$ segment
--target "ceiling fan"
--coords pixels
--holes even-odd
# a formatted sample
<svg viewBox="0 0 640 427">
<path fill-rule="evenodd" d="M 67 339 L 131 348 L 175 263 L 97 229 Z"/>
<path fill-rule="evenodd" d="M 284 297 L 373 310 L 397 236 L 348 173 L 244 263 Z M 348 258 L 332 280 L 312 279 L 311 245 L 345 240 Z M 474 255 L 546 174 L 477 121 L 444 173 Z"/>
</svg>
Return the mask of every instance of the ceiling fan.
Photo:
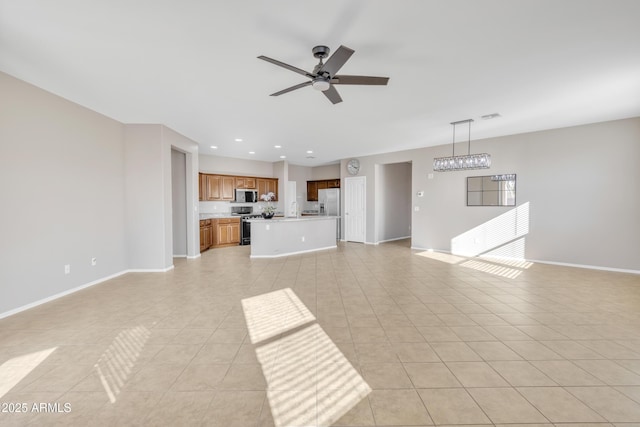
<svg viewBox="0 0 640 427">
<path fill-rule="evenodd" d="M 330 49 L 326 46 L 315 46 L 312 50 L 313 56 L 319 59 L 319 63 L 314 68 L 312 73 L 274 59 L 264 56 L 259 56 L 258 58 L 305 76 L 312 80 L 282 90 L 270 95 L 277 96 L 311 85 L 314 89 L 321 91 L 334 105 L 343 101 L 334 85 L 387 85 L 389 78 L 385 77 L 362 76 L 350 75 L 340 75 L 336 74 L 342 67 L 355 51 L 347 47 L 341 45 L 324 64 L 322 60 L 329 55 Z"/>
</svg>

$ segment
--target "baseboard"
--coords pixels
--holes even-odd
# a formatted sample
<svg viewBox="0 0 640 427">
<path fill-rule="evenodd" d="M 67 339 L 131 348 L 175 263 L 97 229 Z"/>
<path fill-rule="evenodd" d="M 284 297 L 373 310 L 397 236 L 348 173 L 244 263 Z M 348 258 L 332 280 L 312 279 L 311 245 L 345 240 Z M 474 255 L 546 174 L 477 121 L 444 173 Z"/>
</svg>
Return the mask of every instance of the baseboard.
<svg viewBox="0 0 640 427">
<path fill-rule="evenodd" d="M 626 273 L 633 274 L 640 274 L 640 270 L 627 269 L 623 269 L 603 266 L 599 266 L 579 264 L 558 262 L 544 260 L 526 259 L 521 260 L 519 258 L 518 261 L 524 261 L 534 263 L 553 265 L 563 266 L 577 268 L 605 271 Z M 451 254 L 451 252 L 446 250 L 416 247 L 412 246 L 411 249 L 413 250 L 430 251 L 442 253 Z M 508 260 L 514 260 L 513 258 L 499 257 Z M 478 258 L 483 259 L 480 257 L 464 257 L 467 258 Z M 461 254 L 456 256 L 462 256 Z"/>
<path fill-rule="evenodd" d="M 566 263 L 550 261 L 540 260 L 527 259 L 527 261 L 534 263 L 547 264 L 578 268 L 598 270 L 605 271 L 626 273 L 635 274 L 640 274 L 640 270 L 624 269 L 602 266 L 598 266 L 578 264 Z"/>
<path fill-rule="evenodd" d="M 321 251 L 331 249 L 336 249 L 338 245 L 333 245 L 335 246 L 331 246 L 320 248 L 307 250 L 287 253 L 271 255 L 252 255 L 249 257 L 253 259 L 272 258 L 277 258 L 281 257 L 297 255 L 307 253 Z"/>
<path fill-rule="evenodd" d="M 187 258 L 187 255 L 185 254 L 173 254 L 172 257 L 175 258 Z"/>
<path fill-rule="evenodd" d="M 4 318 L 35 307 L 84 289 L 98 284 L 112 279 L 120 276 L 129 272 L 129 270 L 123 270 L 123 271 L 96 280 L 74 288 L 53 295 L 36 301 L 0 314 L 0 319 Z"/>
<path fill-rule="evenodd" d="M 201 255 L 199 252 L 197 255 L 193 256 L 186 256 L 187 259 L 196 259 L 201 257 Z"/>
<path fill-rule="evenodd" d="M 409 239 L 412 237 L 410 236 L 405 236 L 403 237 L 399 237 L 390 239 L 382 240 L 378 241 L 376 244 L 384 243 L 393 241 Z"/>
<path fill-rule="evenodd" d="M 174 265 L 171 266 L 164 269 L 132 269 L 124 270 L 119 272 L 93 281 L 65 291 L 53 295 L 5 312 L 0 314 L 0 319 L 10 316 L 35 307 L 68 295 L 115 278 L 128 273 L 149 272 L 166 272 L 174 269 Z"/>
<path fill-rule="evenodd" d="M 147 273 L 162 272 L 166 272 L 171 270 L 175 268 L 173 264 L 172 265 L 163 269 L 131 269 L 127 270 L 127 272 L 134 273 Z"/>
</svg>

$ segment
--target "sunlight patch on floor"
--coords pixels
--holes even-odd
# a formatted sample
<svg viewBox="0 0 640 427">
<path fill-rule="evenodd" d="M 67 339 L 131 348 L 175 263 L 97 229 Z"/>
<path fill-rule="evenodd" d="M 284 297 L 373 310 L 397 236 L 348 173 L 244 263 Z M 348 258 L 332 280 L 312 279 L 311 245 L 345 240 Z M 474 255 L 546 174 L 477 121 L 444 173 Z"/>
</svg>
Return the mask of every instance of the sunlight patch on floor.
<svg viewBox="0 0 640 427">
<path fill-rule="evenodd" d="M 30 353 L 20 356 L 15 357 L 3 363 L 0 367 L 0 399 L 38 366 L 52 353 L 58 348 L 54 347 L 48 349 Z"/>
<path fill-rule="evenodd" d="M 513 279 L 517 278 L 522 272 L 522 270 L 511 268 L 504 266 L 499 265 L 475 260 L 470 260 L 459 264 L 461 266 L 488 273 L 502 277 Z"/>
<path fill-rule="evenodd" d="M 290 288 L 284 289 L 241 300 L 247 323 L 251 325 L 249 329 L 249 335 L 252 343 L 255 344 L 305 324 L 316 320 L 313 315 Z"/>
<path fill-rule="evenodd" d="M 441 252 L 429 251 L 418 252 L 417 255 L 424 257 L 451 264 L 457 264 L 467 259 L 466 258 L 446 253 Z"/>
<path fill-rule="evenodd" d="M 150 331 L 144 326 L 137 326 L 137 327 L 121 331 L 116 337 L 94 366 L 97 374 L 104 389 L 108 396 L 111 403 L 115 403 L 118 395 L 128 380 L 144 346 L 151 335 Z"/>
<path fill-rule="evenodd" d="M 273 332 L 279 330 L 282 336 L 272 339 L 268 339 L 256 347 L 256 354 L 267 384 L 267 394 L 275 427 L 310 426 L 329 426 L 338 420 L 370 393 L 371 389 L 320 326 L 316 323 L 301 327 L 293 326 L 300 323 L 304 326 L 309 316 L 315 320 L 308 310 L 291 289 L 285 289 L 261 296 L 251 298 L 248 304 L 242 301 L 250 336 L 254 337 L 262 336 L 264 331 L 272 331 L 265 334 L 274 337 Z M 259 323 L 264 321 L 266 326 Z"/>
</svg>

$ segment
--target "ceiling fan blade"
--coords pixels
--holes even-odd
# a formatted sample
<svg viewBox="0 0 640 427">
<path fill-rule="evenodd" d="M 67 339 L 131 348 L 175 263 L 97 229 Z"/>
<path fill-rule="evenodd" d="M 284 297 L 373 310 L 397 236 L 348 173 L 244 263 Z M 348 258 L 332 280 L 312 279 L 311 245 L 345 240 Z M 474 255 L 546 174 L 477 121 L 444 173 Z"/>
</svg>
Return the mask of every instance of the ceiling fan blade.
<svg viewBox="0 0 640 427">
<path fill-rule="evenodd" d="M 257 57 L 258 58 L 289 70 L 305 76 L 311 78 L 315 77 L 315 75 L 311 73 L 301 69 L 282 62 L 262 55 Z"/>
<path fill-rule="evenodd" d="M 362 76 L 348 75 L 335 75 L 331 80 L 331 84 L 337 84 L 360 85 L 387 85 L 389 78 L 387 77 Z"/>
<path fill-rule="evenodd" d="M 307 82 L 301 83 L 297 85 L 287 88 L 272 94 L 269 96 L 277 96 L 293 91 L 312 84 L 312 83 L 313 82 L 309 81 Z"/>
<path fill-rule="evenodd" d="M 339 94 L 335 87 L 331 85 L 328 90 L 322 92 L 333 104 L 336 104 L 342 102 L 342 99 Z"/>
<path fill-rule="evenodd" d="M 346 62 L 353 54 L 355 51 L 345 46 L 341 45 L 329 58 L 320 69 L 318 73 L 322 71 L 328 72 L 330 76 L 334 76 L 338 71 Z"/>
</svg>

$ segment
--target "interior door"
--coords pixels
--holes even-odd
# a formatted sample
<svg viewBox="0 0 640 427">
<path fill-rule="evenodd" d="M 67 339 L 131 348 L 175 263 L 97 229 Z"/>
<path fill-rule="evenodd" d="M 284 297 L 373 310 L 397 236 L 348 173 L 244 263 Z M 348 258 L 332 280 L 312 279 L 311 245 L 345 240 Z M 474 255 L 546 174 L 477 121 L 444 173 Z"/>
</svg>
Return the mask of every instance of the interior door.
<svg viewBox="0 0 640 427">
<path fill-rule="evenodd" d="M 345 178 L 345 241 L 365 243 L 366 219 L 366 177 L 361 177 L 355 177 Z"/>
</svg>

